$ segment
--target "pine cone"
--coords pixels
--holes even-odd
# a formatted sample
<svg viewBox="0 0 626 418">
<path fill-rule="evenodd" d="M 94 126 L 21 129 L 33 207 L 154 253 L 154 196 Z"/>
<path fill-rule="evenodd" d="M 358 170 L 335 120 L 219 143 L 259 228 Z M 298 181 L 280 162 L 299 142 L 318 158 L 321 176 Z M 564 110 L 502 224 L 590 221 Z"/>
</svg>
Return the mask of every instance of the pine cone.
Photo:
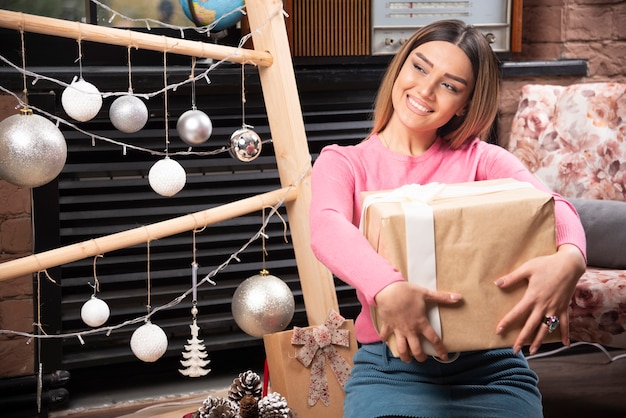
<svg viewBox="0 0 626 418">
<path fill-rule="evenodd" d="M 238 405 L 226 398 L 220 397 L 214 398 L 210 396 L 203 401 L 202 405 L 198 410 L 194 418 L 238 418 Z"/>
<path fill-rule="evenodd" d="M 258 404 L 259 412 L 259 418 L 295 418 L 295 414 L 289 407 L 285 398 L 277 392 L 273 392 L 261 399 Z"/>
<path fill-rule="evenodd" d="M 214 407 L 208 415 L 207 418 L 239 418 L 238 409 L 237 405 L 228 399 L 224 399 L 224 403 L 221 404 Z"/>
<path fill-rule="evenodd" d="M 262 382 L 260 376 L 256 373 L 250 370 L 239 374 L 238 378 L 235 378 L 229 389 L 228 398 L 238 404 L 245 395 L 250 395 L 257 399 L 260 399 L 262 394 Z"/>
<path fill-rule="evenodd" d="M 258 401 L 254 396 L 250 395 L 244 395 L 240 402 L 239 406 L 239 410 L 240 418 L 259 418 Z"/>
</svg>

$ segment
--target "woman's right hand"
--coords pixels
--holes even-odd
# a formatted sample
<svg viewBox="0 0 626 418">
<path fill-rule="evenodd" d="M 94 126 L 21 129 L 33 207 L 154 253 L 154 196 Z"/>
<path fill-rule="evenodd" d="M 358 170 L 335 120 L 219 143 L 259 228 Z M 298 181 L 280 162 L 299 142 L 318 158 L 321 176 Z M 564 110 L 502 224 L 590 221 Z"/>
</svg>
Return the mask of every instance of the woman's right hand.
<svg viewBox="0 0 626 418">
<path fill-rule="evenodd" d="M 419 336 L 421 335 L 433 345 L 438 357 L 445 361 L 448 357 L 448 353 L 442 342 L 441 338 L 430 324 L 427 315 L 427 302 L 454 304 L 462 299 L 462 295 L 455 293 L 435 291 L 404 281 L 399 281 L 386 286 L 376 295 L 377 313 L 381 320 L 382 325 L 379 331 L 382 340 L 387 341 L 391 335 L 395 336 L 396 347 L 401 360 L 408 363 L 413 358 L 421 362 L 427 359 L 427 355 L 422 348 Z"/>
</svg>

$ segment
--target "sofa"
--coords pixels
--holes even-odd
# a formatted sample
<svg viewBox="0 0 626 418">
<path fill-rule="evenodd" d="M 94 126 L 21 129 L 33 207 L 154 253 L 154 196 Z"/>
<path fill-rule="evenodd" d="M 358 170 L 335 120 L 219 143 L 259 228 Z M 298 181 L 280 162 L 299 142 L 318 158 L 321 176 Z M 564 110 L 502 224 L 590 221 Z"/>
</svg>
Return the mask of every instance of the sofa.
<svg viewBox="0 0 626 418">
<path fill-rule="evenodd" d="M 579 213 L 586 234 L 588 250 L 587 269 L 577 285 L 570 307 L 570 336 L 572 341 L 598 343 L 609 347 L 626 348 L 626 83 L 603 82 L 599 83 L 573 84 L 569 86 L 529 84 L 522 87 L 517 111 L 514 117 L 507 148 L 514 154 L 542 181 L 573 204 Z"/>
</svg>

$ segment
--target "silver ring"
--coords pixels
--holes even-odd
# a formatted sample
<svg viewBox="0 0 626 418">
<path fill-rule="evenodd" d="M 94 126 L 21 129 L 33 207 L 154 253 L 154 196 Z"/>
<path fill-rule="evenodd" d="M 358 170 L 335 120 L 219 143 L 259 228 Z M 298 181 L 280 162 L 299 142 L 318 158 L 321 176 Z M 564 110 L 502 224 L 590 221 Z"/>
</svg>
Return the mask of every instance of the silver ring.
<svg viewBox="0 0 626 418">
<path fill-rule="evenodd" d="M 560 322 L 557 316 L 546 316 L 543 321 L 543 322 L 548 328 L 548 333 L 550 333 L 554 332 L 557 328 Z"/>
</svg>

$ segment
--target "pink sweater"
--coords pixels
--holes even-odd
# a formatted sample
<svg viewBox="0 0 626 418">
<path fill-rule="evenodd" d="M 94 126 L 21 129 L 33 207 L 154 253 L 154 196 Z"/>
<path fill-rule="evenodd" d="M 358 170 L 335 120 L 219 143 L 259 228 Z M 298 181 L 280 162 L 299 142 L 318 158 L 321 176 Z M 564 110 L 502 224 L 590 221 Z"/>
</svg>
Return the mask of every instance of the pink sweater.
<svg viewBox="0 0 626 418">
<path fill-rule="evenodd" d="M 423 155 L 415 157 L 395 153 L 384 147 L 377 135 L 373 135 L 370 139 L 356 145 L 343 147 L 332 145 L 324 148 L 315 162 L 312 175 L 312 199 L 310 215 L 311 239 L 312 248 L 317 258 L 339 278 L 356 289 L 357 296 L 363 308 L 355 322 L 355 331 L 358 342 L 365 343 L 381 341 L 371 321 L 369 306 L 375 305 L 374 296 L 392 282 L 404 280 L 400 273 L 375 251 L 358 229 L 361 211 L 360 193 L 364 191 L 376 191 L 394 189 L 406 184 L 453 183 L 504 178 L 511 178 L 532 183 L 539 189 L 549 191 L 547 187 L 537 180 L 516 157 L 501 147 L 481 141 L 477 138 L 456 150 L 451 149 L 445 141 L 438 139 Z M 584 255 L 586 251 L 586 242 L 583 228 L 574 207 L 558 195 L 554 193 L 557 245 L 569 243 L 577 246 Z"/>
</svg>

